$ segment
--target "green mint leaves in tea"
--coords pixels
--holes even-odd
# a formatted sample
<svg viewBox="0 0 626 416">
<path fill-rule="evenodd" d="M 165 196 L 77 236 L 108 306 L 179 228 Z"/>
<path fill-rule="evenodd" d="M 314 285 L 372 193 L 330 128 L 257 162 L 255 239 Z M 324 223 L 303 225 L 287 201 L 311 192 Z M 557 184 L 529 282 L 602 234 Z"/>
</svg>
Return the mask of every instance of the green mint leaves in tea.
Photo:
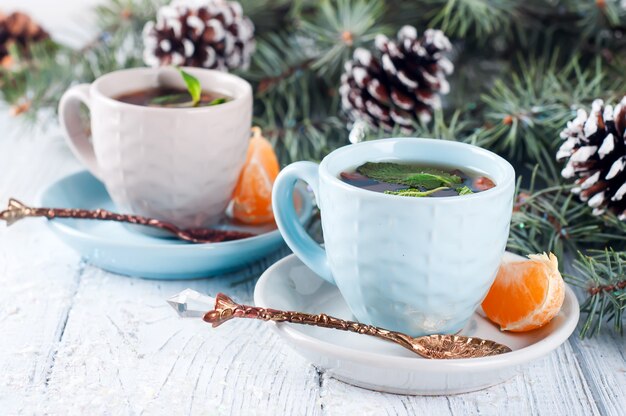
<svg viewBox="0 0 626 416">
<path fill-rule="evenodd" d="M 195 77 L 179 68 L 176 68 L 179 72 L 186 86 L 187 90 L 164 86 L 155 87 L 123 94 L 115 98 L 116 100 L 130 104 L 153 107 L 178 108 L 204 107 L 218 105 L 229 101 L 229 98 L 216 92 L 208 91 L 203 91 L 199 80 Z"/>
<path fill-rule="evenodd" d="M 357 168 L 357 172 L 369 178 L 374 179 L 380 182 L 395 183 L 409 186 L 413 188 L 423 187 L 429 190 L 439 187 L 450 187 L 460 184 L 462 181 L 461 177 L 437 168 L 414 165 L 393 163 L 388 162 L 378 163 L 367 162 Z"/>
<path fill-rule="evenodd" d="M 467 195 L 486 190 L 495 186 L 492 180 L 471 170 L 419 164 L 384 162 L 377 163 L 367 162 L 351 172 L 341 172 L 341 179 L 345 182 L 355 186 L 377 192 L 382 192 L 388 194 L 412 197 L 439 197 Z"/>
<path fill-rule="evenodd" d="M 200 101 L 202 92 L 202 88 L 199 80 L 190 74 L 186 72 L 179 68 L 177 68 L 183 79 L 187 87 L 188 92 L 192 99 L 192 106 L 196 106 Z"/>
</svg>

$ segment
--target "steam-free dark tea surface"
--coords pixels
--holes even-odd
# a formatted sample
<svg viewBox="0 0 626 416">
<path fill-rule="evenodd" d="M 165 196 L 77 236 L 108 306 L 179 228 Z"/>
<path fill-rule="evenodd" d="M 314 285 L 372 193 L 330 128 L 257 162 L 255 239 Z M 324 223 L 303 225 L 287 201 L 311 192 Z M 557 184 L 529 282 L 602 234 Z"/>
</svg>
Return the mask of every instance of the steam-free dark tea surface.
<svg viewBox="0 0 626 416">
<path fill-rule="evenodd" d="M 435 165 L 385 162 L 367 162 L 354 170 L 342 172 L 340 176 L 343 181 L 351 185 L 377 192 L 412 197 L 443 197 L 465 195 L 481 192 L 496 186 L 491 179 L 479 173 L 469 169 Z"/>
<path fill-rule="evenodd" d="M 162 87 L 151 88 L 135 91 L 118 96 L 115 99 L 122 102 L 141 106 L 181 108 L 190 107 L 201 107 L 221 104 L 230 100 L 230 98 L 218 93 L 209 91 L 202 91 L 198 104 L 194 104 L 191 95 L 187 90 L 181 89 Z"/>
</svg>

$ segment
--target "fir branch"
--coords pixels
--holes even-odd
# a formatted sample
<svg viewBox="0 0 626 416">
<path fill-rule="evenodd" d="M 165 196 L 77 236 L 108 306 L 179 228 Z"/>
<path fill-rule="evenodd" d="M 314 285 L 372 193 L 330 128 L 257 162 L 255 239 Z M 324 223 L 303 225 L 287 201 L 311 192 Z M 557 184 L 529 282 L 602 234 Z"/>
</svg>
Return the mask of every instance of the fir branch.
<svg viewBox="0 0 626 416">
<path fill-rule="evenodd" d="M 298 10 L 296 14 L 303 13 L 305 8 L 311 6 L 303 5 L 303 1 L 277 0 L 240 0 L 244 14 L 250 18 L 254 22 L 255 28 L 255 35 L 259 37 L 282 30 L 291 29 L 295 24 L 292 15 L 294 8 Z"/>
<path fill-rule="evenodd" d="M 530 187 L 526 189 L 520 189 L 519 183 L 512 217 L 508 247 L 512 251 L 525 255 L 531 253 L 547 251 L 553 252 L 561 259 L 567 252 L 571 253 L 592 248 L 605 248 L 608 242 L 614 246 L 623 245 L 626 241 L 626 234 L 606 217 L 593 216 L 589 207 L 585 204 L 580 203 L 570 191 L 571 186 L 560 184 L 536 189 L 537 183 L 546 179 L 538 176 L 539 169 L 535 169 L 531 178 Z"/>
<path fill-rule="evenodd" d="M 582 32 L 583 37 L 591 38 L 595 37 L 607 29 L 616 27 L 620 25 L 621 16 L 624 12 L 617 1 L 607 0 L 595 0 L 597 1 L 582 2 L 578 1 L 574 2 L 570 2 L 570 6 L 581 18 L 578 25 Z"/>
<path fill-rule="evenodd" d="M 29 56 L 23 55 L 18 50 L 11 50 L 12 58 L 15 63 L 15 67 L 0 70 L 0 98 L 13 107 L 12 114 L 21 116 L 25 120 L 34 123 L 38 116 L 50 116 L 50 109 L 55 109 L 60 97 L 73 80 L 72 72 L 62 70 L 59 65 L 71 51 L 51 41 L 31 45 Z"/>
<path fill-rule="evenodd" d="M 314 58 L 307 58 L 302 61 L 288 67 L 284 71 L 277 75 L 264 77 L 259 80 L 257 89 L 257 93 L 262 95 L 276 86 L 282 82 L 287 80 L 291 77 L 298 72 L 306 70 L 315 62 Z"/>
<path fill-rule="evenodd" d="M 331 150 L 339 146 L 347 144 L 345 127 L 337 118 L 331 117 L 320 119 L 303 118 L 290 120 L 287 124 L 265 118 L 255 117 L 255 123 L 264 126 L 264 134 L 272 143 L 282 164 L 286 164 L 299 160 L 309 160 L 318 161 Z"/>
<path fill-rule="evenodd" d="M 274 89 L 293 82 L 309 69 L 315 60 L 315 52 L 310 41 L 301 37 L 294 37 L 282 32 L 269 35 L 258 39 L 256 53 L 253 55 L 251 69 L 241 74 L 248 79 L 258 84 L 257 93 L 264 95 Z M 285 57 L 286 50 L 293 51 Z"/>
<path fill-rule="evenodd" d="M 339 109 L 339 102 L 333 86 L 327 84 L 325 79 L 317 75 L 311 66 L 314 61 L 315 51 L 311 49 L 309 39 L 291 36 L 285 34 L 273 34 L 259 41 L 250 70 L 242 75 L 256 84 L 257 96 L 255 102 L 255 123 L 263 126 L 265 135 L 273 142 L 282 164 L 301 159 L 319 160 L 329 151 L 338 145 L 348 143 L 344 124 L 338 119 Z M 293 50 L 292 54 L 285 56 L 284 50 Z"/>
<path fill-rule="evenodd" d="M 80 49 L 76 50 L 51 42 L 32 45 L 31 58 L 22 56 L 16 50 L 13 57 L 18 63 L 18 69 L 3 70 L 0 74 L 2 85 L 2 99 L 14 106 L 19 106 L 24 119 L 33 123 L 54 114 L 60 97 L 75 82 L 90 82 L 99 76 L 117 69 L 142 65 L 141 56 L 142 47 L 141 31 L 145 22 L 153 17 L 156 9 L 165 0 L 110 0 L 109 2 L 95 8 L 100 34 Z"/>
<path fill-rule="evenodd" d="M 464 114 L 460 111 L 456 111 L 448 116 L 442 109 L 435 109 L 432 122 L 424 123 L 415 122 L 410 131 L 404 131 L 399 127 L 396 126 L 391 132 L 383 129 L 375 129 L 366 125 L 363 126 L 365 135 L 363 140 L 372 140 L 390 137 L 412 137 L 433 138 L 473 143 L 476 139 L 475 133 L 476 125 Z"/>
<path fill-rule="evenodd" d="M 566 279 L 571 283 L 582 288 L 588 296 L 581 306 L 581 312 L 587 315 L 580 333 L 581 337 L 591 337 L 599 333 L 603 324 L 613 322 L 613 330 L 617 333 L 622 334 L 626 307 L 626 252 L 618 252 L 608 249 L 601 251 L 590 251 L 585 254 L 579 252 L 578 259 L 574 262 L 575 275 L 565 275 Z"/>
<path fill-rule="evenodd" d="M 436 8 L 440 9 L 434 16 L 430 22 L 430 26 L 439 27 L 450 36 L 463 38 L 470 34 L 480 42 L 487 36 L 497 33 L 501 35 L 510 29 L 509 22 L 515 17 L 515 4 L 510 0 L 429 0 Z"/>
<path fill-rule="evenodd" d="M 381 18 L 385 10 L 383 2 L 360 0 L 341 0 L 335 1 L 325 0 L 320 3 L 318 12 L 313 18 L 300 21 L 301 35 L 314 39 L 319 52 L 313 67 L 322 75 L 328 74 L 337 78 L 342 69 L 344 64 L 350 57 L 354 48 L 373 40 L 377 34 L 391 32 L 388 27 L 380 25 Z"/>
<path fill-rule="evenodd" d="M 619 280 L 615 283 L 600 285 L 589 288 L 588 291 L 590 295 L 596 295 L 600 293 L 609 294 L 613 292 L 620 291 L 626 289 L 626 276 L 622 276 L 625 277 L 621 280 Z"/>
<path fill-rule="evenodd" d="M 553 154 L 560 142 L 559 133 L 570 119 L 574 116 L 576 109 L 607 93 L 615 84 L 606 83 L 600 60 L 595 60 L 593 65 L 583 66 L 578 58 L 574 58 L 563 66 L 560 62 L 558 50 L 545 58 L 525 60 L 520 58 L 519 71 L 511 75 L 509 80 L 503 79 L 497 80 L 490 92 L 481 98 L 486 106 L 485 115 L 488 124 L 479 137 L 478 143 L 506 153 L 516 160 L 546 161 L 554 165 L 555 161 L 545 158 L 545 152 Z"/>
</svg>

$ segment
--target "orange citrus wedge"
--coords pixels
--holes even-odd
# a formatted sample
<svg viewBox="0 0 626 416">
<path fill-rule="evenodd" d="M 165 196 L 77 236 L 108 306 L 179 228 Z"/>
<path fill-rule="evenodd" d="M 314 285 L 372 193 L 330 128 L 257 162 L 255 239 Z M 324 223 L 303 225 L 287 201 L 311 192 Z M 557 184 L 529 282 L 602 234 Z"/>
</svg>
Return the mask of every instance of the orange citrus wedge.
<svg viewBox="0 0 626 416">
<path fill-rule="evenodd" d="M 558 261 L 555 255 L 543 253 L 528 256 L 529 260 L 502 263 L 495 280 L 482 304 L 483 311 L 489 319 L 500 326 L 501 330 L 516 332 L 523 332 L 538 328 L 550 322 L 558 313 L 564 301 L 564 282 L 558 269 Z"/>
<path fill-rule="evenodd" d="M 275 153 L 270 142 L 262 136 L 260 127 L 253 127 L 253 136 L 250 141 L 245 164 L 242 170 L 233 194 L 233 218 L 248 224 L 260 224 L 272 221 L 274 217 L 272 212 L 271 201 L 272 187 L 279 170 L 279 164 Z"/>
</svg>

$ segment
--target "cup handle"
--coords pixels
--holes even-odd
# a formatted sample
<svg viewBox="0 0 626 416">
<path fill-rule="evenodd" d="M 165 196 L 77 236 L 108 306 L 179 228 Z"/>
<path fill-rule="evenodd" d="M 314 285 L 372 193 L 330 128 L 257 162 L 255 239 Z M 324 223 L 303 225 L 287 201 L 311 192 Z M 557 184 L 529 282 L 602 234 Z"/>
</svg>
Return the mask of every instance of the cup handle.
<svg viewBox="0 0 626 416">
<path fill-rule="evenodd" d="M 296 162 L 283 169 L 279 174 L 273 186 L 272 205 L 277 225 L 287 244 L 300 260 L 322 278 L 330 283 L 335 284 L 328 262 L 325 250 L 310 237 L 300 222 L 293 203 L 293 196 L 294 188 L 298 179 L 304 180 L 312 189 L 319 202 L 319 191 L 318 186 L 319 180 L 318 165 L 311 162 Z"/>
<path fill-rule="evenodd" d="M 90 111 L 90 97 L 89 90 L 90 84 L 80 84 L 72 87 L 63 94 L 59 104 L 59 116 L 61 125 L 65 133 L 66 141 L 72 152 L 80 162 L 84 164 L 91 173 L 99 179 L 101 179 L 100 169 L 99 169 L 93 146 L 88 133 L 85 129 L 80 116 L 80 103 L 84 104 Z"/>
</svg>

